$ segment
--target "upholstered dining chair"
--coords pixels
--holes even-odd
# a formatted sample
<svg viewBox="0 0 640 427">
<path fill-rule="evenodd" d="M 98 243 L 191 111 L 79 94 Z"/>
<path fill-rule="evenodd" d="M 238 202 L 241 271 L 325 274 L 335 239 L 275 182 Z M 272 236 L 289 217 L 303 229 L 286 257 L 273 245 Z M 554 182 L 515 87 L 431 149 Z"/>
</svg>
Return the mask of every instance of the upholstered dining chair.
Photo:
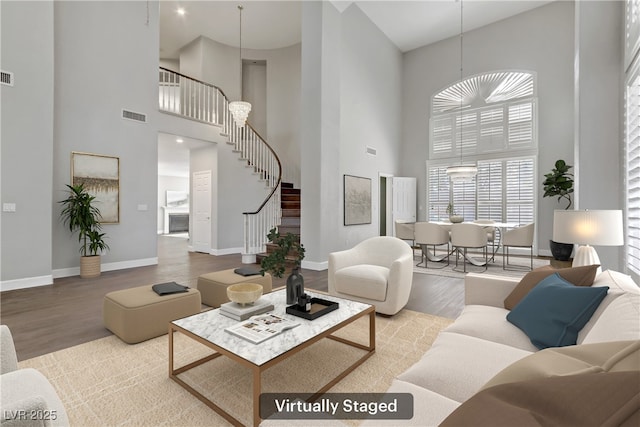
<svg viewBox="0 0 640 427">
<path fill-rule="evenodd" d="M 446 258 L 447 262 L 440 267 L 431 267 L 434 268 L 443 268 L 449 265 L 449 255 L 450 251 L 449 249 L 450 237 L 448 229 L 438 224 L 427 222 L 417 222 L 415 225 L 414 236 L 415 234 L 415 242 L 421 249 L 421 261 L 416 265 L 429 268 L 428 262 L 430 258 L 433 262 L 439 262 Z M 446 245 L 446 253 L 441 255 L 436 255 L 436 247 Z M 433 254 L 429 254 L 429 247 L 433 248 Z"/>
<path fill-rule="evenodd" d="M 398 238 L 389 236 L 376 236 L 363 241 L 352 248 L 342 251 L 330 253 L 328 263 L 328 290 L 331 295 L 375 305 L 376 312 L 388 315 L 394 315 L 407 304 L 411 290 L 413 275 L 413 249 L 404 241 Z"/>
<path fill-rule="evenodd" d="M 397 220 L 395 222 L 395 237 L 399 238 L 399 239 L 411 241 L 412 248 L 415 244 L 414 229 L 415 222 L 405 222 Z"/>
<path fill-rule="evenodd" d="M 491 261 L 494 262 L 494 255 L 496 251 L 495 245 L 497 240 L 497 236 L 496 235 L 498 231 L 496 227 L 491 227 L 490 225 L 495 223 L 495 221 L 487 219 L 477 219 L 472 222 L 476 224 L 482 225 L 485 230 L 487 234 L 487 239 L 489 243 L 491 243 L 492 248 L 492 252 Z"/>
<path fill-rule="evenodd" d="M 531 223 L 524 226 L 509 230 L 505 232 L 501 240 L 503 256 L 503 269 L 507 270 L 507 266 L 516 269 L 515 265 L 509 263 L 509 247 L 530 248 L 530 269 L 533 270 L 533 255 L 534 223 Z M 524 266 L 520 266 L 521 269 Z"/>
<path fill-rule="evenodd" d="M 462 252 L 463 258 L 463 270 L 466 274 L 467 254 L 468 249 L 482 249 L 484 256 L 484 270 L 487 270 L 488 258 L 488 243 L 486 230 L 481 225 L 470 223 L 462 223 L 458 224 L 454 224 L 451 228 L 451 244 L 458 252 Z M 456 267 L 453 269 L 457 269 L 458 265 L 458 255 L 456 255 Z"/>
</svg>

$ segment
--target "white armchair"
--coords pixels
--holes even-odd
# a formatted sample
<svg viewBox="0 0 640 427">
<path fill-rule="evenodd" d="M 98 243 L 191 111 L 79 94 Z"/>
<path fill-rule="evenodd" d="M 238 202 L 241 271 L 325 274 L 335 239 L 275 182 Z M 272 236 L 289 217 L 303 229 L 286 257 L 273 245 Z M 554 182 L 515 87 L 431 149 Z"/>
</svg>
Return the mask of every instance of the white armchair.
<svg viewBox="0 0 640 427">
<path fill-rule="evenodd" d="M 382 236 L 369 238 L 350 249 L 329 254 L 328 271 L 328 290 L 331 295 L 375 305 L 376 312 L 388 315 L 394 315 L 407 304 L 411 289 L 413 274 L 413 250 L 407 243 L 396 237 Z"/>
<path fill-rule="evenodd" d="M 33 368 L 19 369 L 14 345 L 11 333 L 8 327 L 0 324 L 0 405 L 1 409 L 0 425 L 4 427 L 69 426 L 69 421 L 65 409 L 55 390 L 43 374 Z"/>
</svg>

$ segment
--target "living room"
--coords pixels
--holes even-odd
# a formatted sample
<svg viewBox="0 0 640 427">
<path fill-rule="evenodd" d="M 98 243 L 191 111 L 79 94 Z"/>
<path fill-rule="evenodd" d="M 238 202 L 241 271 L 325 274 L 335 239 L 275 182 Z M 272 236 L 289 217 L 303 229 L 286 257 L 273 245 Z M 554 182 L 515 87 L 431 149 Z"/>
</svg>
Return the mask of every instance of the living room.
<svg viewBox="0 0 640 427">
<path fill-rule="evenodd" d="M 2 244 L 0 282 L 2 291 L 51 285 L 58 279 L 78 275 L 77 240 L 59 223 L 59 204 L 70 175 L 71 152 L 99 153 L 120 158 L 120 223 L 104 225 L 111 250 L 103 256 L 104 272 L 156 265 L 159 259 L 156 212 L 142 207 L 157 207 L 157 140 L 159 131 L 215 142 L 220 168 L 233 163 L 222 138 L 208 127 L 157 112 L 157 85 L 160 21 L 161 2 L 1 2 L 3 69 L 15 73 L 14 87 L 2 86 L 2 202 L 15 205 L 15 212 L 2 212 Z M 373 184 L 373 206 L 377 205 L 379 173 L 417 178 L 418 220 L 427 219 L 426 162 L 429 158 L 430 99 L 436 92 L 458 81 L 460 64 L 458 36 L 402 52 L 355 3 L 340 9 L 329 2 L 302 4 L 302 40 L 291 55 L 298 56 L 299 79 L 291 81 L 289 111 L 279 117 L 278 127 L 290 122 L 285 139 L 274 134 L 274 144 L 299 151 L 299 185 L 303 189 L 302 234 L 308 254 L 302 267 L 319 272 L 326 271 L 328 253 L 349 248 L 378 232 L 377 225 L 343 226 L 342 178 L 345 174 L 370 177 Z M 626 67 L 623 38 L 624 2 L 551 2 L 521 14 L 465 33 L 464 75 L 469 76 L 496 70 L 527 70 L 537 74 L 537 170 L 538 182 L 557 159 L 565 159 L 575 167 L 575 207 L 582 209 L 627 209 L 624 175 L 624 75 Z M 242 212 L 246 204 L 233 195 L 241 194 L 243 183 L 220 179 L 217 217 L 212 250 L 222 252 L 242 247 Z M 541 185 L 536 197 L 536 254 L 549 255 L 546 242 L 552 238 L 554 199 L 543 198 Z M 638 276 L 627 268 L 626 247 L 597 248 L 604 268 Z M 122 108 L 147 114 L 145 125 L 120 119 Z M 232 77 L 226 93 L 236 100 L 237 78 Z M 234 2 L 227 20 L 236 23 L 237 11 Z M 376 147 L 378 156 L 367 155 L 366 146 Z M 19 179 L 26 171 L 36 171 L 32 177 Z"/>
</svg>

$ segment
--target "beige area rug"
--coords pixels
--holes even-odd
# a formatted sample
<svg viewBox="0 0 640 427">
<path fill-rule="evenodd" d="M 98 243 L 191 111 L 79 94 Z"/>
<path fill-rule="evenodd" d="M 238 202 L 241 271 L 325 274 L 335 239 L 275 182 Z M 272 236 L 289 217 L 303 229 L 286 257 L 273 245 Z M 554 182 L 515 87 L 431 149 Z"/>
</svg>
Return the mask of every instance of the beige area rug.
<svg viewBox="0 0 640 427">
<path fill-rule="evenodd" d="M 467 272 L 482 273 L 506 277 L 521 278 L 529 271 L 530 262 L 529 257 L 513 256 L 509 257 L 511 264 L 516 264 L 519 270 L 503 270 L 502 265 L 502 257 L 500 253 L 495 255 L 495 262 L 489 262 L 488 269 L 484 272 L 484 266 L 477 266 L 467 263 Z M 450 257 L 450 265 L 440 269 L 436 268 L 446 264 L 446 259 L 441 262 L 435 262 L 429 261 L 429 268 L 414 266 L 414 273 L 449 277 L 464 278 L 465 274 L 462 270 L 463 269 L 462 256 L 458 261 L 458 271 L 453 270 L 455 267 L 455 258 L 452 254 Z M 534 258 L 533 263 L 533 269 L 541 267 L 549 264 L 549 260 Z M 475 254 L 470 252 L 471 256 L 479 261 L 484 261 L 484 256 L 479 253 Z M 415 263 L 419 262 L 421 254 L 420 249 L 414 250 L 415 256 Z"/>
<path fill-rule="evenodd" d="M 129 345 L 112 336 L 20 362 L 20 368 L 31 367 L 38 369 L 51 381 L 67 409 L 72 426 L 225 426 L 229 423 L 168 377 L 168 339 L 167 335 L 135 345 Z M 432 343 L 440 330 L 450 324 L 452 320 L 406 310 L 390 318 L 376 315 L 376 353 L 329 391 L 334 392 L 385 392 L 394 378 L 419 360 Z M 326 338 L 296 354 L 289 359 L 263 372 L 262 392 L 314 392 L 358 358 L 362 351 Z M 250 425 L 252 414 L 251 392 L 252 378 L 249 370 L 223 356 L 180 375 L 189 383 L 244 423 Z M 200 344 L 178 333 L 175 334 L 176 366 L 182 366 L 212 352 Z M 368 316 L 348 326 L 337 334 L 364 343 L 368 342 Z M 346 420 L 345 425 L 358 425 L 358 421 Z"/>
</svg>

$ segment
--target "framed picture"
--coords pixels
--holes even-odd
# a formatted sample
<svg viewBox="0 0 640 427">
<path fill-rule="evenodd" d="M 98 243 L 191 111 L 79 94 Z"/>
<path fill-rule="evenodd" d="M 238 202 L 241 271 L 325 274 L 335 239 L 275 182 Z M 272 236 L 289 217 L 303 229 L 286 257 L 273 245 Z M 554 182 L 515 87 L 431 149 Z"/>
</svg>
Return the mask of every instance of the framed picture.
<svg viewBox="0 0 640 427">
<path fill-rule="evenodd" d="M 348 175 L 344 174 L 344 225 L 371 224 L 371 211 L 372 207 L 371 200 L 371 179 L 367 178 Z"/>
<path fill-rule="evenodd" d="M 73 186 L 84 184 L 84 187 L 90 194 L 95 196 L 96 207 L 99 209 L 102 217 L 101 223 L 119 223 L 119 158 L 110 156 L 77 152 L 71 152 L 71 180 Z"/>
</svg>

